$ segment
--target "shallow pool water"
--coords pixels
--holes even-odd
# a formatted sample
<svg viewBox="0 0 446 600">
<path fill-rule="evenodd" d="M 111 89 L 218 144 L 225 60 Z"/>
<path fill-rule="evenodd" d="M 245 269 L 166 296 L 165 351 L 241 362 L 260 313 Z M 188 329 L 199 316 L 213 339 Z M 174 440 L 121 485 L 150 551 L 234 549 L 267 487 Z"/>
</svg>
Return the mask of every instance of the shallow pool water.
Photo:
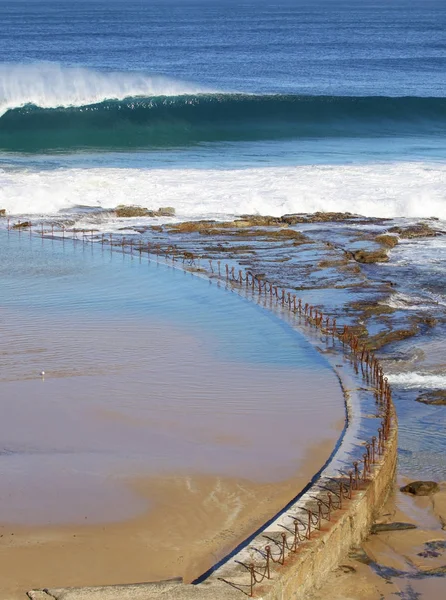
<svg viewBox="0 0 446 600">
<path fill-rule="evenodd" d="M 156 477 L 175 474 L 214 474 L 256 481 L 280 481 L 297 474 L 311 479 L 308 456 L 325 443 L 320 459 L 321 467 L 339 436 L 344 416 L 344 402 L 338 379 L 323 357 L 302 337 L 272 313 L 225 289 L 222 285 L 140 257 L 120 254 L 95 245 L 30 237 L 28 233 L 0 232 L 0 326 L 2 334 L 0 357 L 0 464 L 3 492 L 0 507 L 0 521 L 39 523 L 75 521 L 81 517 L 97 521 L 122 518 L 144 509 L 144 502 L 121 482 L 131 477 Z"/>
</svg>

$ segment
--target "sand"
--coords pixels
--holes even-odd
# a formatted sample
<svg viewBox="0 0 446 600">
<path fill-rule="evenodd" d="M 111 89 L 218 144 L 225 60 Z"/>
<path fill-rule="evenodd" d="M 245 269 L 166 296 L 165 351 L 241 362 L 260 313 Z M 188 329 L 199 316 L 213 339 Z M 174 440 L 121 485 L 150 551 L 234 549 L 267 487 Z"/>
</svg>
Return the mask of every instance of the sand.
<svg viewBox="0 0 446 600">
<path fill-rule="evenodd" d="M 26 591 L 34 588 L 95 585 L 152 581 L 179 576 L 190 582 L 211 566 L 289 502 L 323 463 L 333 446 L 330 440 L 311 450 L 303 471 L 294 477 L 279 483 L 256 483 L 246 480 L 213 476 L 175 476 L 152 478 L 136 478 L 127 483 L 153 507 L 137 517 L 117 522 L 94 524 L 51 526 L 29 526 L 5 524 L 0 526 L 0 597 L 10 600 L 23 599 Z"/>
<path fill-rule="evenodd" d="M 438 600 L 444 597 L 446 592 L 446 533 L 444 526 L 446 519 L 446 482 L 441 483 L 440 492 L 428 497 L 414 497 L 400 493 L 398 487 L 407 482 L 401 477 L 393 494 L 383 511 L 379 522 L 403 522 L 417 525 L 417 529 L 385 532 L 369 536 L 363 544 L 363 549 L 346 557 L 340 567 L 330 574 L 324 587 L 316 592 L 312 600 L 391 600 L 398 598 L 405 600 Z M 426 553 L 431 542 L 440 542 L 444 547 L 437 550 L 438 556 Z M 428 573 L 443 566 L 445 573 L 434 575 Z M 362 563 L 363 558 L 370 561 L 370 565 Z"/>
</svg>

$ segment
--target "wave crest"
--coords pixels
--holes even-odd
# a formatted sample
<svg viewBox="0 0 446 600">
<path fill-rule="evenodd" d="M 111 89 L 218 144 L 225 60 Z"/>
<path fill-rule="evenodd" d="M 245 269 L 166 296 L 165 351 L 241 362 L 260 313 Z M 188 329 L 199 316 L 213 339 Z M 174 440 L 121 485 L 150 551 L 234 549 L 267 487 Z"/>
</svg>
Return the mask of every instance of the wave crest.
<svg viewBox="0 0 446 600">
<path fill-rule="evenodd" d="M 81 106 L 96 104 L 108 99 L 123 99 L 127 97 L 192 94 L 210 91 L 196 85 L 170 79 L 166 77 L 149 75 L 135 72 L 104 72 L 82 67 L 68 67 L 55 63 L 11 64 L 4 63 L 0 65 L 0 116 L 9 110 L 27 105 L 32 105 L 43 108 L 51 108 Z"/>
</svg>

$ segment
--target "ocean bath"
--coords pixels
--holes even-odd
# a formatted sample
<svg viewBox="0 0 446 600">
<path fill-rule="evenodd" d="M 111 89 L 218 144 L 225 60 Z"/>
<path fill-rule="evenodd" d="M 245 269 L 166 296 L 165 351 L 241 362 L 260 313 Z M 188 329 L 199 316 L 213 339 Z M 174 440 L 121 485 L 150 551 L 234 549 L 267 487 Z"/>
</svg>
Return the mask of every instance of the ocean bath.
<svg viewBox="0 0 446 600">
<path fill-rule="evenodd" d="M 238 542 L 295 496 L 329 457 L 342 430 L 345 411 L 343 394 L 336 376 L 322 356 L 299 334 L 271 313 L 217 284 L 156 262 L 71 240 L 58 241 L 24 233 L 1 231 L 0 235 L 2 292 L 1 321 L 3 345 L 0 366 L 1 409 L 0 456 L 4 494 L 0 508 L 2 531 L 15 531 L 14 549 L 3 543 L 0 553 L 14 571 L 14 560 L 31 551 L 27 539 L 39 538 L 39 557 L 65 541 L 81 531 L 85 544 L 63 553 L 65 584 L 94 584 L 87 564 L 75 576 L 69 567 L 80 553 L 98 552 L 91 540 L 120 529 L 120 543 L 136 553 L 131 541 L 142 536 L 164 540 L 163 550 L 143 546 L 154 568 L 114 572 L 109 559 L 94 573 L 94 581 L 113 583 L 176 575 L 199 575 L 199 570 Z M 177 564 L 178 545 L 191 553 L 187 564 Z M 207 525 L 191 536 L 189 515 Z M 193 550 L 197 534 L 201 551 Z M 172 561 L 173 566 L 161 566 L 159 561 Z M 175 543 L 165 542 L 174 534 Z"/>
</svg>

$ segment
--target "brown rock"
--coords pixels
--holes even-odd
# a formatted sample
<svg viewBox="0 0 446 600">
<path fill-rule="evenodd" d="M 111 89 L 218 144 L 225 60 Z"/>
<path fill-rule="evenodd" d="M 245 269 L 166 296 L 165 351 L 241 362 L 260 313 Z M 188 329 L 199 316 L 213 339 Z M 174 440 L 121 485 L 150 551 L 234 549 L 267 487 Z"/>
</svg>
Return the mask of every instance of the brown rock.
<svg viewBox="0 0 446 600">
<path fill-rule="evenodd" d="M 427 223 L 421 222 L 414 225 L 411 225 L 407 227 L 393 227 L 388 230 L 389 233 L 395 233 L 399 234 L 401 238 L 409 239 L 423 237 L 435 237 L 441 233 L 432 228 Z"/>
<path fill-rule="evenodd" d="M 264 216 L 256 215 L 243 215 L 234 222 L 237 223 L 240 221 L 250 225 L 244 225 L 247 226 L 275 226 L 280 225 L 285 222 L 281 217 Z"/>
<path fill-rule="evenodd" d="M 391 248 L 395 247 L 398 243 L 398 238 L 396 235 L 382 234 L 383 235 L 378 235 L 375 239 L 375 241 L 386 247 Z"/>
<path fill-rule="evenodd" d="M 13 225 L 12 228 L 15 229 L 30 228 L 31 226 L 31 222 L 29 221 L 25 221 L 23 222 L 19 222 Z"/>
<path fill-rule="evenodd" d="M 150 211 L 146 208 L 138 206 L 131 205 L 127 206 L 123 205 L 119 205 L 114 211 L 117 217 L 124 218 L 139 217 L 150 216 L 154 216 L 153 211 Z"/>
<path fill-rule="evenodd" d="M 419 395 L 416 399 L 419 402 L 431 405 L 446 405 L 446 390 L 435 390 L 431 391 L 425 392 Z"/>
<path fill-rule="evenodd" d="M 6 215 L 6 209 L 0 209 L 0 217 L 5 217 Z"/>
<path fill-rule="evenodd" d="M 294 225 L 300 223 L 309 223 L 328 222 L 349 221 L 359 219 L 359 216 L 348 212 L 343 213 L 339 212 L 317 212 L 313 214 L 289 214 L 283 215 L 280 219 L 282 223 L 286 223 L 290 225 Z"/>
<path fill-rule="evenodd" d="M 410 329 L 401 329 L 393 330 L 382 332 L 374 336 L 369 338 L 369 347 L 376 350 L 383 347 L 388 344 L 406 339 L 412 337 L 418 333 L 418 329 L 415 325 Z"/>
<path fill-rule="evenodd" d="M 427 496 L 435 493 L 439 491 L 439 486 L 436 482 L 430 481 L 416 481 L 408 484 L 399 489 L 401 492 L 408 493 L 418 496 Z"/>
<path fill-rule="evenodd" d="M 156 212 L 156 216 L 171 217 L 175 216 L 176 212 L 174 207 L 160 207 Z"/>
<path fill-rule="evenodd" d="M 360 263 L 366 264 L 382 262 L 387 262 L 389 259 L 387 254 L 385 250 L 380 249 L 380 250 L 371 251 L 363 250 L 359 250 L 354 253 L 353 256 L 356 261 Z"/>
</svg>

